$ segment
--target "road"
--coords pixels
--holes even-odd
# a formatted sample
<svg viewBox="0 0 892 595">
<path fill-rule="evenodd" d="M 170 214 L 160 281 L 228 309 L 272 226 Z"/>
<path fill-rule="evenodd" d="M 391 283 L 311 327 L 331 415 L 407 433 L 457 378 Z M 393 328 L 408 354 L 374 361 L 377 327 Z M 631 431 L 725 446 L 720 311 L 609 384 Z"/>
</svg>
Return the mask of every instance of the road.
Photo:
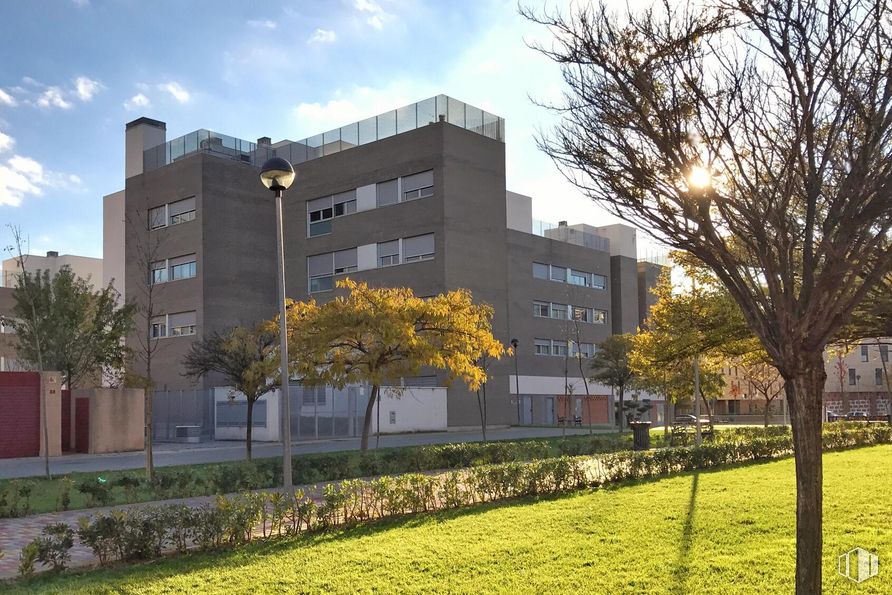
<svg viewBox="0 0 892 595">
<path fill-rule="evenodd" d="M 156 444 L 154 451 L 155 466 L 159 467 L 231 461 L 244 459 L 245 449 L 243 442 L 218 441 L 195 444 L 176 444 L 166 443 Z M 72 454 L 50 459 L 51 474 L 56 475 L 78 472 L 95 472 L 141 468 L 145 465 L 143 451 L 92 455 Z M 380 447 L 393 447 L 475 441 L 483 440 L 479 429 L 447 432 L 382 435 L 380 439 Z M 564 431 L 568 434 L 586 434 L 589 430 L 578 428 L 513 427 L 488 429 L 487 438 L 493 440 L 506 440 L 560 436 Z M 40 457 L 0 459 L 0 479 L 43 476 L 44 464 Z M 355 450 L 359 449 L 359 437 L 338 439 L 294 442 L 292 451 L 295 457 L 304 454 Z M 255 442 L 253 449 L 254 458 L 281 456 L 281 444 Z M 369 441 L 374 448 L 374 436 Z"/>
</svg>

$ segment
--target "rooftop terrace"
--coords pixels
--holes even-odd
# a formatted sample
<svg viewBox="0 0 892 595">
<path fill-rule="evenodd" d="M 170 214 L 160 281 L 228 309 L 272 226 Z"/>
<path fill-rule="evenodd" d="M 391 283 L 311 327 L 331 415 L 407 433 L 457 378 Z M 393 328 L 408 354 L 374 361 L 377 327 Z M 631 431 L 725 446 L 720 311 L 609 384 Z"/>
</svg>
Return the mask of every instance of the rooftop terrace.
<svg viewBox="0 0 892 595">
<path fill-rule="evenodd" d="M 144 151 L 143 161 L 145 173 L 159 168 L 198 151 L 215 156 L 260 166 L 266 159 L 275 156 L 282 157 L 295 164 L 318 158 L 416 129 L 441 120 L 500 142 L 504 142 L 505 119 L 445 95 L 433 97 L 317 135 L 296 142 L 284 141 L 272 145 L 256 143 L 202 129 L 190 133 Z"/>
</svg>

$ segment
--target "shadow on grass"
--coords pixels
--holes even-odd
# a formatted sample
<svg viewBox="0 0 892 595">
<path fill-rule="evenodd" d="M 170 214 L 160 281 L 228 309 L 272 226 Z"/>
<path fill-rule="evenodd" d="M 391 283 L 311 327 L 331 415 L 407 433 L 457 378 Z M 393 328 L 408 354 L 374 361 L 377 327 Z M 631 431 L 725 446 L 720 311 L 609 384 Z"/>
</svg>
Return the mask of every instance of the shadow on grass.
<svg viewBox="0 0 892 595">
<path fill-rule="evenodd" d="M 673 593 L 687 593 L 686 584 L 693 541 L 693 530 L 696 507 L 696 500 L 699 484 L 699 472 L 694 472 L 692 477 L 690 494 L 684 523 L 680 541 L 679 553 L 673 572 L 673 584 L 670 590 Z"/>
</svg>

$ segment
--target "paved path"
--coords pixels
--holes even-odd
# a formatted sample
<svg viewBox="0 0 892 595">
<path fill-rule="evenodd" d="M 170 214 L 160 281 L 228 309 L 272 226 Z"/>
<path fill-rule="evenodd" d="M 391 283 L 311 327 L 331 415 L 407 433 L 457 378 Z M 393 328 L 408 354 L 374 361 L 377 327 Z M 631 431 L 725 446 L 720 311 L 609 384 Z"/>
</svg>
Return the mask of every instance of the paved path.
<svg viewBox="0 0 892 595">
<path fill-rule="evenodd" d="M 155 465 L 159 467 L 178 465 L 222 462 L 244 459 L 245 450 L 243 442 L 208 442 L 197 444 L 177 444 L 163 443 L 157 444 L 154 451 Z M 93 472 L 142 468 L 144 464 L 144 454 L 140 452 L 95 455 L 73 454 L 51 459 L 51 473 L 56 476 L 74 472 Z M 393 447 L 475 441 L 483 440 L 480 430 L 390 435 L 381 435 L 380 447 Z M 580 428 L 513 427 L 489 429 L 486 438 L 493 440 L 507 440 L 561 436 L 563 431 L 569 434 L 586 434 L 589 430 Z M 0 479 L 43 476 L 44 472 L 44 461 L 38 457 L 13 459 L 0 459 Z M 297 456 L 303 454 L 355 450 L 359 448 L 359 438 L 295 442 L 292 453 Z M 255 442 L 252 455 L 256 458 L 281 456 L 281 444 Z M 373 446 L 375 441 L 374 437 L 369 440 Z M 596 430 L 597 434 L 606 430 Z"/>
</svg>

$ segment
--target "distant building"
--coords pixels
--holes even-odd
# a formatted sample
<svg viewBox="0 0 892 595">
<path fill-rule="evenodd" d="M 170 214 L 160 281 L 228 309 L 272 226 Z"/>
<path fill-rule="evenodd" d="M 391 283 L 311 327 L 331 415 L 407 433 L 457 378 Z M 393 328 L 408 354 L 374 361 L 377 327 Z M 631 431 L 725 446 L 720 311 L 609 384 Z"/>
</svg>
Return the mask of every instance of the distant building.
<svg viewBox="0 0 892 595">
<path fill-rule="evenodd" d="M 379 286 L 407 286 L 423 297 L 458 288 L 470 288 L 475 299 L 494 305 L 494 335 L 505 344 L 518 339 L 517 356 L 495 363 L 488 389 L 490 423 L 552 424 L 561 418 L 610 423 L 610 389 L 590 382 L 588 399 L 575 355 L 592 356 L 596 345 L 612 333 L 635 332 L 652 301 L 648 291 L 660 269 L 637 261 L 635 229 L 624 225 L 601 226 L 577 225 L 534 226 L 530 197 L 506 190 L 504 119 L 442 95 L 296 142 L 262 137 L 254 143 L 201 129 L 168 141 L 165 123 L 143 117 L 126 124 L 125 189 L 104 198 L 105 274 L 128 299 L 144 304 L 147 284 L 153 283 L 154 320 L 141 322 L 129 342 L 163 341 L 153 359 L 153 377 L 159 390 L 190 388 L 193 382 L 183 376 L 181 362 L 193 341 L 235 325 L 250 324 L 276 315 L 276 234 L 272 194 L 260 185 L 257 168 L 271 155 L 292 161 L 298 177 L 284 199 L 287 296 L 296 299 L 332 300 L 336 281 L 347 276 Z M 448 427 L 478 425 L 477 396 L 457 381 L 448 388 Z M 432 371 L 403 382 L 416 386 L 446 385 L 445 375 Z M 202 388 L 220 385 L 220 378 L 204 378 Z M 573 401 L 556 400 L 570 384 Z M 320 406 L 309 390 L 302 398 Z M 154 254 L 145 267 L 146 253 Z"/>
<path fill-rule="evenodd" d="M 103 259 L 66 254 L 61 255 L 55 251 L 48 251 L 45 256 L 33 255 L 26 255 L 24 259 L 25 268 L 30 273 L 47 270 L 52 277 L 64 266 L 68 266 L 74 274 L 88 281 L 95 288 L 99 287 L 103 279 Z M 0 316 L 11 316 L 14 303 L 13 298 L 13 290 L 17 282 L 17 276 L 21 270 L 19 260 L 14 257 L 2 261 L 2 269 L 0 269 Z M 0 322 L 0 371 L 19 371 L 26 368 L 16 358 L 14 335 L 9 325 Z"/>
</svg>

